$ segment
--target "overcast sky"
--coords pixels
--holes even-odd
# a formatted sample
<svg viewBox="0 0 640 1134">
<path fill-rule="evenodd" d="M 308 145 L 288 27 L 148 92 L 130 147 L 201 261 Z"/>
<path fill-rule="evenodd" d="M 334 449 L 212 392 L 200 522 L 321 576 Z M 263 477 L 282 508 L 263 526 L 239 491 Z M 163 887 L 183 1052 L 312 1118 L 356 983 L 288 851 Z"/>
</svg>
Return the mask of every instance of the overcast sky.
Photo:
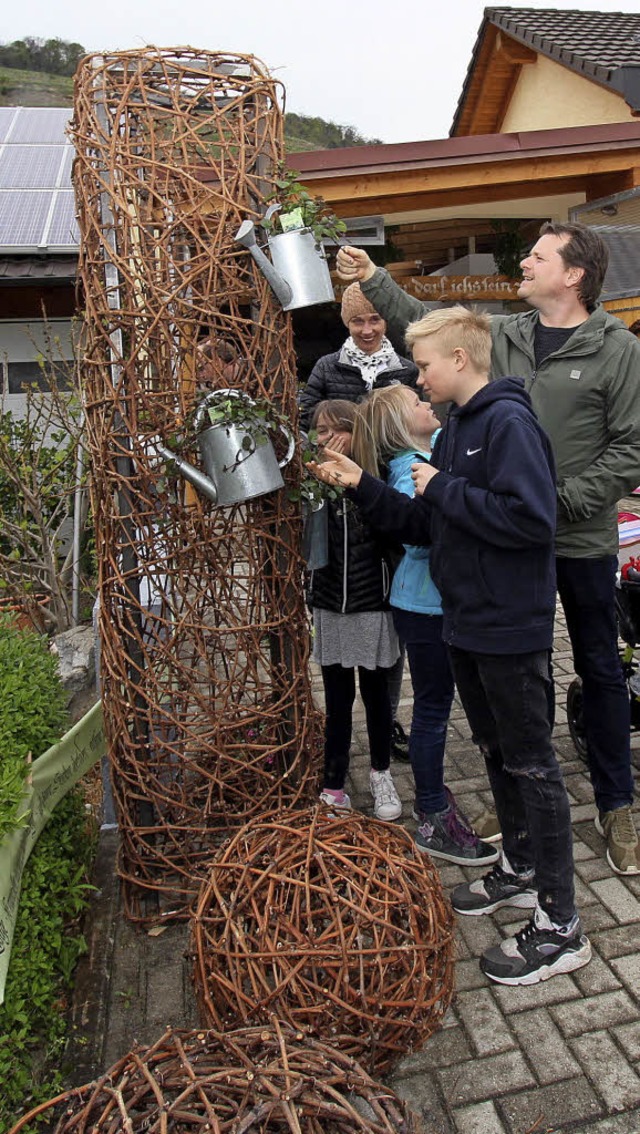
<svg viewBox="0 0 640 1134">
<path fill-rule="evenodd" d="M 481 0 L 334 0 L 138 0 L 21 0 L 15 4 L 5 0 L 0 30 L 3 43 L 28 36 L 78 41 L 90 51 L 129 49 L 152 44 L 162 47 L 184 46 L 257 55 L 286 86 L 287 109 L 354 126 L 366 137 L 380 137 L 385 143 L 447 137 L 486 4 Z M 561 2 L 547 5 L 556 9 L 584 10 L 633 12 L 640 10 L 640 0 L 577 0 L 572 4 Z M 528 0 L 511 0 L 511 8 L 539 7 Z"/>
</svg>

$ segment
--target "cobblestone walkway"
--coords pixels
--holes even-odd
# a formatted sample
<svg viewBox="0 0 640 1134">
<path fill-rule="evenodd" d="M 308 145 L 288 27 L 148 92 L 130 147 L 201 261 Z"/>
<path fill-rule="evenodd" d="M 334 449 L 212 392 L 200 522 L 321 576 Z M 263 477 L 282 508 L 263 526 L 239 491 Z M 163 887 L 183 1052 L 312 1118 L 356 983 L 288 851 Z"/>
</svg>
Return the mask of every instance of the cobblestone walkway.
<svg viewBox="0 0 640 1134">
<path fill-rule="evenodd" d="M 594 807 L 590 784 L 569 737 L 564 710 L 565 691 L 573 675 L 569 645 L 562 618 L 558 620 L 554 659 L 558 707 L 555 737 L 572 805 L 578 900 L 584 927 L 593 945 L 593 959 L 586 968 L 528 989 L 492 986 L 480 972 L 477 959 L 482 950 L 523 920 L 522 911 L 504 909 L 489 917 L 458 919 L 456 994 L 444 1027 L 421 1051 L 405 1058 L 389 1082 L 424 1118 L 424 1134 L 568 1134 L 569 1130 L 598 1134 L 640 1134 L 640 876 L 624 880 L 612 874 L 604 858 L 604 843 L 593 827 Z M 120 916 L 113 867 L 114 834 L 103 840 L 90 953 L 74 1010 L 79 1042 L 72 1055 L 75 1082 L 85 1081 L 127 1051 L 133 1041 L 154 1042 L 166 1025 L 197 1027 L 198 1022 L 191 992 L 185 927 L 171 927 L 156 938 L 135 932 Z M 458 705 L 451 720 L 445 777 L 463 809 L 473 818 L 491 801 L 482 761 L 471 745 L 466 721 Z M 351 776 L 348 788 L 355 804 L 371 814 L 364 720 L 361 710 L 356 716 Z M 404 806 L 404 822 L 411 831 L 412 775 L 407 765 L 391 765 Z M 440 869 L 446 889 L 480 873 L 446 865 Z M 408 725 L 411 709 L 410 684 L 406 678 L 399 716 Z M 640 741 L 634 743 L 635 774 L 640 770 Z"/>
</svg>

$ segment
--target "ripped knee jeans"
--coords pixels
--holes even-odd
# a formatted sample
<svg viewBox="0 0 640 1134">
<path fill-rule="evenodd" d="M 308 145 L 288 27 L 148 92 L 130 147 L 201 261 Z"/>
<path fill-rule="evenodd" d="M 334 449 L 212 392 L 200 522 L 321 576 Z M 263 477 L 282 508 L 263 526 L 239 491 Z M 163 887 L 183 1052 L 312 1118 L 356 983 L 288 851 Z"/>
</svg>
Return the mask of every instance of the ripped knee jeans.
<svg viewBox="0 0 640 1134">
<path fill-rule="evenodd" d="M 504 853 L 516 873 L 534 873 L 540 904 L 555 922 L 568 922 L 575 912 L 573 857 L 569 802 L 562 774 L 551 741 L 548 700 L 549 656 L 547 651 L 504 655 L 479 654 L 452 647 L 450 653 L 456 686 L 475 741 L 482 750 L 502 832 Z"/>
</svg>

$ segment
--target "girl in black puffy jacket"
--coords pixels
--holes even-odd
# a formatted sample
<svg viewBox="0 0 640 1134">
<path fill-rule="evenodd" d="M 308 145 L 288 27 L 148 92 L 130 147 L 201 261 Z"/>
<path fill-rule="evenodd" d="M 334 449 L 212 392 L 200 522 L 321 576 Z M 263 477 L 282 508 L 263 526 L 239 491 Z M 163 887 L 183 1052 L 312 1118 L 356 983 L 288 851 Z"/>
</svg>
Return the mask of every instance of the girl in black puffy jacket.
<svg viewBox="0 0 640 1134">
<path fill-rule="evenodd" d="M 376 817 L 385 821 L 399 818 L 402 807 L 390 773 L 392 718 L 389 690 L 389 671 L 399 656 L 399 645 L 388 603 L 390 572 L 384 548 L 350 501 L 344 498 L 336 502 L 327 499 L 328 563 L 312 572 L 308 601 L 313 615 L 313 659 L 321 665 L 326 707 L 324 779 L 320 800 L 336 809 L 349 810 L 352 804 L 344 789 L 349 764 L 356 667 L 358 671 L 360 692 L 365 708 L 371 760 L 370 784 Z M 349 455 L 356 408 L 351 402 L 336 399 L 318 404 L 312 422 L 320 443 Z"/>
</svg>

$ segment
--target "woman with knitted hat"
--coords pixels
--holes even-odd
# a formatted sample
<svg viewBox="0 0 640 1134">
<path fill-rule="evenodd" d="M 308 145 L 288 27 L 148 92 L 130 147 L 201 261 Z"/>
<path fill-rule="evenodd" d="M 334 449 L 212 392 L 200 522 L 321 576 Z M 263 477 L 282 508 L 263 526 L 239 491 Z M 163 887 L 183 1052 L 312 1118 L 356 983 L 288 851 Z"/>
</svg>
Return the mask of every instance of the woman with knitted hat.
<svg viewBox="0 0 640 1134">
<path fill-rule="evenodd" d="M 398 355 L 386 335 L 386 323 L 361 291 L 359 283 L 348 285 L 343 294 L 341 312 L 342 319 L 349 332 L 349 336 L 340 351 L 322 356 L 315 365 L 300 398 L 301 425 L 305 429 L 309 428 L 315 406 L 322 401 L 336 398 L 358 402 L 374 389 L 398 383 L 416 387 L 417 369 L 411 361 Z"/>
</svg>

